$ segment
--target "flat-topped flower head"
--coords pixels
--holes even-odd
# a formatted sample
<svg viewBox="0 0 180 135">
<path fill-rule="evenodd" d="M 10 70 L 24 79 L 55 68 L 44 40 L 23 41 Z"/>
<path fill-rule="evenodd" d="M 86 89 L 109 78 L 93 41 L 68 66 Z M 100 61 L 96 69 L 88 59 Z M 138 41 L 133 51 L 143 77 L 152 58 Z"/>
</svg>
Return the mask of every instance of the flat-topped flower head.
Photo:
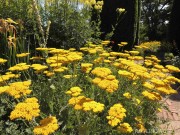
<svg viewBox="0 0 180 135">
<path fill-rule="evenodd" d="M 40 125 L 35 127 L 33 131 L 35 135 L 48 135 L 54 133 L 59 127 L 58 122 L 56 118 L 57 117 L 51 116 L 48 117 L 40 121 Z"/>
<path fill-rule="evenodd" d="M 34 97 L 30 98 L 28 98 L 23 102 L 18 103 L 15 107 L 15 109 L 11 112 L 10 117 L 11 121 L 12 120 L 19 118 L 22 118 L 27 120 L 30 121 L 35 117 L 39 116 L 40 112 L 39 108 L 38 99 Z"/>
</svg>

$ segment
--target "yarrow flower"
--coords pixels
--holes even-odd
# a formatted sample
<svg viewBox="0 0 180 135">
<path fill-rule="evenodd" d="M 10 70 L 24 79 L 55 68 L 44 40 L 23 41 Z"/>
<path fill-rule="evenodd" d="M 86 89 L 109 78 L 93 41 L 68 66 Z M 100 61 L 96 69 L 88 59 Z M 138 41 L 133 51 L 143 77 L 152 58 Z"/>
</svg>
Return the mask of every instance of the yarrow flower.
<svg viewBox="0 0 180 135">
<path fill-rule="evenodd" d="M 87 98 L 84 96 L 78 96 L 76 97 L 71 97 L 73 98 L 69 99 L 68 104 L 73 105 L 75 110 L 82 110 L 83 106 L 83 103 L 92 101 L 92 99 L 88 98 Z"/>
<path fill-rule="evenodd" d="M 99 103 L 95 101 L 91 101 L 83 103 L 83 110 L 86 111 L 91 111 L 91 110 L 96 113 L 98 112 L 102 112 L 104 109 L 104 104 Z"/>
<path fill-rule="evenodd" d="M 54 133 L 59 127 L 58 122 L 56 118 L 57 117 L 50 116 L 49 117 L 44 119 L 40 121 L 40 126 L 36 126 L 33 131 L 35 135 L 48 135 Z"/>
<path fill-rule="evenodd" d="M 31 53 L 22 53 L 20 54 L 15 54 L 17 55 L 15 56 L 20 58 L 21 57 L 25 57 L 29 55 Z"/>
<path fill-rule="evenodd" d="M 81 70 L 86 73 L 89 73 L 91 71 L 93 64 L 89 63 L 81 63 Z"/>
<path fill-rule="evenodd" d="M 161 95 L 159 93 L 155 92 L 150 92 L 145 90 L 145 91 L 142 92 L 142 95 L 150 100 L 157 101 L 162 99 Z"/>
<path fill-rule="evenodd" d="M 24 96 L 31 93 L 32 91 L 33 90 L 29 90 L 29 87 L 31 83 L 31 81 L 25 81 L 23 82 L 17 82 L 11 83 L 5 92 L 10 95 L 14 97 L 15 98 L 21 98 L 19 97 Z"/>
<path fill-rule="evenodd" d="M 118 104 L 114 104 L 110 109 L 108 112 L 108 116 L 106 118 L 108 119 L 108 123 L 112 126 L 113 126 L 113 127 L 118 125 L 119 123 L 123 121 L 123 120 L 126 116 L 125 112 L 126 114 L 126 109 L 124 108 L 123 107 L 119 102 Z"/>
<path fill-rule="evenodd" d="M 117 90 L 118 89 L 118 85 L 119 81 L 117 80 L 115 76 L 111 75 L 109 75 L 104 78 L 99 78 L 97 77 L 91 81 L 95 84 L 99 86 L 97 87 L 99 87 L 104 90 L 106 90 L 106 91 L 111 93 Z"/>
<path fill-rule="evenodd" d="M 107 76 L 111 74 L 112 73 L 110 69 L 108 68 L 101 67 L 97 67 L 91 71 L 91 73 L 99 77 L 103 77 L 102 78 Z"/>
<path fill-rule="evenodd" d="M 4 87 L 0 87 L 0 94 L 5 92 L 9 87 L 10 86 L 2 86 Z"/>
<path fill-rule="evenodd" d="M 171 72 L 180 72 L 180 69 L 177 67 L 170 65 L 166 65 L 166 68 Z"/>
<path fill-rule="evenodd" d="M 30 66 L 31 65 L 27 65 L 26 63 L 18 63 L 20 64 L 16 64 L 15 66 L 9 68 L 8 70 L 13 71 L 21 71 L 28 70 Z"/>
<path fill-rule="evenodd" d="M 0 64 L 5 64 L 3 63 L 7 62 L 7 60 L 2 58 L 0 58 Z"/>
<path fill-rule="evenodd" d="M 130 93 L 128 92 L 127 92 L 122 95 L 128 99 L 130 99 L 132 97 Z"/>
<path fill-rule="evenodd" d="M 30 121 L 35 117 L 39 116 L 40 112 L 39 108 L 38 99 L 34 97 L 30 98 L 28 98 L 23 102 L 18 103 L 15 107 L 15 109 L 11 112 L 10 117 L 11 121 L 12 120 L 19 118 L 23 118 L 29 121 Z"/>
<path fill-rule="evenodd" d="M 82 90 L 80 87 L 72 87 L 71 89 L 66 92 L 66 94 L 68 94 L 74 97 L 79 96 L 81 94 Z"/>
<path fill-rule="evenodd" d="M 122 132 L 123 133 L 131 133 L 133 130 L 131 126 L 130 127 L 129 123 L 121 123 L 123 124 L 119 124 L 121 125 L 117 127 L 118 131 Z"/>
</svg>

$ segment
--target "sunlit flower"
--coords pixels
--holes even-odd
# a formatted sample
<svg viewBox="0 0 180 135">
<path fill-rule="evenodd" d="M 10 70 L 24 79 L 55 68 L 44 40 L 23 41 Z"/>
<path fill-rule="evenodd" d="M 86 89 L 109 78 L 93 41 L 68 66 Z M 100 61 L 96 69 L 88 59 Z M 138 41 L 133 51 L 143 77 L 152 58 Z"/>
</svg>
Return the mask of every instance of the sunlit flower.
<svg viewBox="0 0 180 135">
<path fill-rule="evenodd" d="M 36 126 L 33 131 L 35 135 L 48 135 L 54 133 L 59 127 L 58 122 L 56 118 L 57 117 L 51 116 L 48 117 L 40 121 L 40 126 Z"/>
<path fill-rule="evenodd" d="M 65 75 L 62 77 L 68 79 L 77 77 L 77 75 Z"/>
<path fill-rule="evenodd" d="M 81 94 L 82 90 L 80 87 L 72 87 L 71 89 L 66 92 L 66 94 L 68 94 L 72 96 L 79 96 Z"/>
<path fill-rule="evenodd" d="M 150 100 L 157 101 L 162 99 L 161 95 L 159 93 L 155 92 L 149 92 L 145 90 L 145 91 L 142 92 L 142 95 Z"/>
<path fill-rule="evenodd" d="M 16 54 L 16 57 L 25 57 L 29 55 L 31 53 L 23 53 L 19 54 Z"/>
<path fill-rule="evenodd" d="M 104 104 L 99 103 L 95 101 L 91 101 L 87 102 L 84 102 L 83 105 L 83 110 L 86 111 L 93 111 L 95 113 L 102 112 L 104 109 Z"/>
<path fill-rule="evenodd" d="M 5 92 L 9 87 L 10 86 L 2 86 L 4 87 L 0 87 L 0 94 Z"/>
<path fill-rule="evenodd" d="M 126 109 L 124 109 L 122 105 L 119 103 L 118 104 L 114 104 L 109 110 L 108 112 L 108 116 L 106 118 L 108 119 L 108 123 L 112 126 L 113 126 L 113 127 L 118 125 L 119 123 L 123 121 L 123 120 L 126 116 L 125 112 L 126 114 Z"/>
<path fill-rule="evenodd" d="M 8 61 L 5 59 L 0 58 L 0 64 L 3 64 Z"/>
<path fill-rule="evenodd" d="M 35 117 L 39 116 L 40 112 L 39 108 L 38 99 L 37 99 L 34 97 L 30 98 L 28 98 L 23 102 L 18 103 L 15 107 L 15 109 L 11 112 L 10 117 L 11 121 L 12 120 L 19 118 L 23 118 L 29 121 L 30 121 Z"/>
<path fill-rule="evenodd" d="M 128 92 L 127 92 L 122 95 L 128 99 L 132 98 L 131 97 L 131 94 Z"/>
<path fill-rule="evenodd" d="M 97 67 L 91 71 L 91 73 L 99 77 L 103 77 L 102 78 L 107 76 L 108 75 L 112 73 L 110 69 L 108 68 L 101 67 Z"/>
<path fill-rule="evenodd" d="M 30 88 L 29 87 L 31 83 L 31 81 L 25 81 L 23 82 L 15 82 L 10 84 L 9 87 L 5 92 L 14 97 L 15 98 L 21 98 L 19 97 L 24 96 L 29 94 L 33 91 L 28 89 Z"/>
<path fill-rule="evenodd" d="M 123 124 L 119 124 L 121 125 L 117 127 L 118 131 L 122 132 L 123 133 L 131 133 L 133 130 L 131 126 L 130 127 L 129 123 L 121 123 Z"/>
<path fill-rule="evenodd" d="M 171 72 L 180 72 L 180 69 L 179 68 L 172 65 L 166 65 L 166 68 Z"/>
</svg>

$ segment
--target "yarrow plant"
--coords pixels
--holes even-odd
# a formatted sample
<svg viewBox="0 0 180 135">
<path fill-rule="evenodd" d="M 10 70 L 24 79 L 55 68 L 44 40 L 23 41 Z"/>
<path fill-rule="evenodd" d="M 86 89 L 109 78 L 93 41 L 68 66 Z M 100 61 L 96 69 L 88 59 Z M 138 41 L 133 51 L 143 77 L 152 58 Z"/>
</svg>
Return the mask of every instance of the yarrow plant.
<svg viewBox="0 0 180 135">
<path fill-rule="evenodd" d="M 157 126 L 157 113 L 159 109 L 163 107 L 162 100 L 172 94 L 178 93 L 170 86 L 180 81 L 180 80 L 171 74 L 180 72 L 179 68 L 172 65 L 160 66 L 160 60 L 154 55 L 144 57 L 140 56 L 138 50 L 119 52 L 113 52 L 105 48 L 109 41 L 105 41 L 97 45 L 89 42 L 88 46 L 83 47 L 78 51 L 72 47 L 69 50 L 53 48 L 36 48 L 37 51 L 46 53 L 48 57 L 34 56 L 30 54 L 26 53 L 16 56 L 17 58 L 29 56 L 30 63 L 24 63 L 20 62 L 6 70 L 8 71 L 0 74 L 0 94 L 2 103 L 1 126 L 0 132 L 7 132 L 7 128 L 13 128 L 9 125 L 16 125 L 20 128 L 15 128 L 11 131 L 21 134 L 40 134 L 44 135 L 55 134 L 102 134 L 106 135 L 111 134 L 135 134 L 135 132 L 144 133 L 148 130 L 153 129 Z M 0 64 L 5 64 L 8 60 L 0 58 Z M 122 46 L 127 43 L 121 43 Z"/>
</svg>

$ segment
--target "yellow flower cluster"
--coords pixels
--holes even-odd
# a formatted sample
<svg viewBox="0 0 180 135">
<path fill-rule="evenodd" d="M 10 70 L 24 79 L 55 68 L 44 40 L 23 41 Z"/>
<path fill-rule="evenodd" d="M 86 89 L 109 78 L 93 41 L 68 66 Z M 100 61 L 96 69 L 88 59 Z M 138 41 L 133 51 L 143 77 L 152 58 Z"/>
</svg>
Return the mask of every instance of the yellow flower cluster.
<svg viewBox="0 0 180 135">
<path fill-rule="evenodd" d="M 20 58 L 21 57 L 25 57 L 29 55 L 31 53 L 22 53 L 20 54 L 15 54 L 17 55 L 15 56 Z"/>
<path fill-rule="evenodd" d="M 9 87 L 10 86 L 2 86 L 4 87 L 0 87 L 0 94 L 5 92 Z"/>
<path fill-rule="evenodd" d="M 170 65 L 166 65 L 166 68 L 171 72 L 180 72 L 180 69 L 177 67 Z"/>
<path fill-rule="evenodd" d="M 142 117 L 140 116 L 136 116 L 138 117 L 135 117 L 136 122 L 137 120 L 137 125 L 136 125 L 139 130 L 139 132 L 143 133 L 146 132 L 146 128 L 144 127 L 144 123 Z"/>
<path fill-rule="evenodd" d="M 159 48 L 161 44 L 161 42 L 157 41 L 153 41 L 149 42 L 145 42 L 140 44 L 141 45 L 135 46 L 136 50 L 142 51 L 149 50 L 153 51 Z"/>
<path fill-rule="evenodd" d="M 111 74 L 112 73 L 110 69 L 108 68 L 101 67 L 97 67 L 91 71 L 91 73 L 99 77 L 103 78 Z"/>
<path fill-rule="evenodd" d="M 81 63 L 81 70 L 86 73 L 89 73 L 92 69 L 93 64 L 91 63 Z"/>
<path fill-rule="evenodd" d="M 39 116 L 40 111 L 39 108 L 38 99 L 37 99 L 34 97 L 30 98 L 28 98 L 23 102 L 18 103 L 15 107 L 15 109 L 11 112 L 10 117 L 11 121 L 12 120 L 19 118 L 23 118 L 29 121 L 30 121 L 35 117 Z"/>
<path fill-rule="evenodd" d="M 48 135 L 54 133 L 59 127 L 58 122 L 56 118 L 57 117 L 50 116 L 49 117 L 44 119 L 40 121 L 40 126 L 36 126 L 33 131 L 35 135 Z"/>
<path fill-rule="evenodd" d="M 14 74 L 11 72 L 6 72 L 6 74 L 1 76 L 0 77 L 0 84 L 2 83 L 6 83 L 4 82 L 7 81 L 13 78 L 19 78 L 20 76 L 20 74 Z"/>
<path fill-rule="evenodd" d="M 32 64 L 31 67 L 38 72 L 40 72 L 48 68 L 46 65 L 36 64 Z"/>
<path fill-rule="evenodd" d="M 114 77 L 116 76 L 110 75 L 105 78 L 96 78 L 92 80 L 92 82 L 102 89 L 107 91 L 108 92 L 112 93 L 113 92 L 117 90 L 118 89 L 118 85 L 119 81 Z"/>
<path fill-rule="evenodd" d="M 83 103 L 83 109 L 81 110 L 86 111 L 93 111 L 95 113 L 102 112 L 104 109 L 104 104 L 96 102 L 97 101 L 91 101 Z"/>
<path fill-rule="evenodd" d="M 131 95 L 129 92 L 126 92 L 122 95 L 128 99 L 131 99 L 132 96 Z"/>
<path fill-rule="evenodd" d="M 70 95 L 74 97 L 79 96 L 81 94 L 82 90 L 80 87 L 72 87 L 71 89 L 66 92 L 66 94 Z"/>
<path fill-rule="evenodd" d="M 117 128 L 119 132 L 120 131 L 122 133 L 129 133 L 133 132 L 133 130 L 131 126 L 130 127 L 129 123 L 124 123 L 120 124 Z"/>
<path fill-rule="evenodd" d="M 142 95 L 148 99 L 150 100 L 157 101 L 162 99 L 161 95 L 159 93 L 155 92 L 150 92 L 146 90 L 142 92 Z"/>
<path fill-rule="evenodd" d="M 27 63 L 18 63 L 20 64 L 16 64 L 16 65 L 9 68 L 10 71 L 21 71 L 28 70 L 30 66 L 30 65 L 25 64 Z"/>
<path fill-rule="evenodd" d="M 113 126 L 113 127 L 118 125 L 119 123 L 123 121 L 123 120 L 126 116 L 125 112 L 126 114 L 126 109 L 124 108 L 123 107 L 119 102 L 118 104 L 114 104 L 110 109 L 108 112 L 108 116 L 106 118 L 108 119 L 108 123 L 112 126 Z"/>
<path fill-rule="evenodd" d="M 65 75 L 62 77 L 68 79 L 72 78 L 76 78 L 78 76 L 76 75 Z"/>
<path fill-rule="evenodd" d="M 8 87 L 10 88 L 6 89 L 5 93 L 6 93 L 14 97 L 15 98 L 21 98 L 19 97 L 24 96 L 31 93 L 32 91 L 33 90 L 29 90 L 29 87 L 31 83 L 31 81 L 26 81 L 22 82 L 17 82 L 11 83 Z"/>
<path fill-rule="evenodd" d="M 104 3 L 103 0 L 101 1 L 97 1 L 95 5 L 94 4 L 94 9 L 98 10 L 102 10 L 102 7 Z"/>
<path fill-rule="evenodd" d="M 104 109 L 104 104 L 102 104 L 92 100 L 93 99 L 87 98 L 84 96 L 79 96 L 77 97 L 73 97 L 69 100 L 69 104 L 74 106 L 74 109 L 79 110 L 88 111 L 92 111 L 96 113 L 98 112 L 102 112 Z"/>
<path fill-rule="evenodd" d="M 7 60 L 2 58 L 0 58 L 0 64 L 5 64 L 3 63 L 7 62 Z"/>
<path fill-rule="evenodd" d="M 55 73 L 51 71 L 44 71 L 43 73 L 48 77 L 52 77 Z"/>
</svg>

